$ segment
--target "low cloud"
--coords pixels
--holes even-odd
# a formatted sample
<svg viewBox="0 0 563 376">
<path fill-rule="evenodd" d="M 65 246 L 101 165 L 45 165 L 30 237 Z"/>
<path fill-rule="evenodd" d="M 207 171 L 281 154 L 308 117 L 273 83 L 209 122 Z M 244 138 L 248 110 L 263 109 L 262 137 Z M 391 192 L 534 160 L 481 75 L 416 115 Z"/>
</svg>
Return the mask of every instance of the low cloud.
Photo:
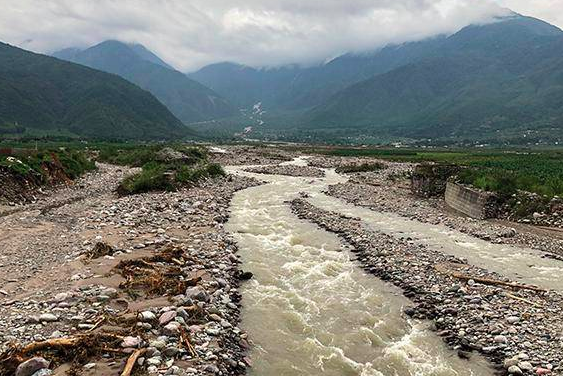
<svg viewBox="0 0 563 376">
<path fill-rule="evenodd" d="M 234 61 L 253 66 L 273 66 L 293 63 L 314 64 L 346 52 L 359 52 L 374 49 L 385 44 L 416 40 L 442 33 L 451 33 L 470 23 L 490 21 L 494 16 L 506 13 L 501 6 L 507 6 L 510 1 L 476 0 L 210 0 L 26 0 L 10 1 L 4 0 L 0 14 L 0 40 L 39 52 L 49 52 L 68 47 L 87 47 L 107 39 L 115 39 L 143 44 L 181 71 L 190 71 L 213 62 Z"/>
</svg>

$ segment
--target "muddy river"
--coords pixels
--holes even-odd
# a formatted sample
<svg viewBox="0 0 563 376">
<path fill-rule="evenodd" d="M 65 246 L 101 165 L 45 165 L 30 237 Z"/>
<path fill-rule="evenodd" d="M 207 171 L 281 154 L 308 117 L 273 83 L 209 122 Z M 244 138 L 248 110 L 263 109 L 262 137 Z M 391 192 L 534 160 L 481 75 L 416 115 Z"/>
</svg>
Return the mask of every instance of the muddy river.
<svg viewBox="0 0 563 376">
<path fill-rule="evenodd" d="M 287 202 L 303 192 L 309 193 L 314 203 L 331 210 L 351 208 L 344 203 L 339 203 L 321 193 L 329 184 L 334 184 L 345 179 L 332 171 L 327 171 L 327 177 L 319 179 L 249 174 L 269 183 L 238 192 L 232 203 L 232 215 L 227 227 L 237 241 L 244 264 L 242 269 L 254 272 L 254 278 L 242 287 L 243 303 L 242 326 L 248 333 L 254 344 L 250 354 L 254 364 L 249 375 L 264 376 L 314 375 L 333 376 L 358 375 L 366 376 L 451 375 L 493 375 L 483 358 L 474 356 L 470 362 L 458 358 L 428 327 L 429 323 L 409 320 L 400 313 L 409 302 L 397 289 L 367 274 L 351 260 L 351 254 L 340 242 L 337 236 L 299 219 L 291 213 Z M 240 168 L 229 168 L 229 172 L 242 173 Z M 291 163 L 304 164 L 303 158 Z"/>
</svg>

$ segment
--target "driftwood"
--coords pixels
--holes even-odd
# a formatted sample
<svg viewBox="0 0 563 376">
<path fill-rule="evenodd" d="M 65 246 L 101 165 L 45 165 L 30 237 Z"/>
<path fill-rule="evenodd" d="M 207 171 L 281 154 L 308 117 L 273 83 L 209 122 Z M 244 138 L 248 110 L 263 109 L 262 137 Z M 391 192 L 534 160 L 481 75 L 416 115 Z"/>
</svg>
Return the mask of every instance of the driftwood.
<svg viewBox="0 0 563 376">
<path fill-rule="evenodd" d="M 80 339 L 79 337 L 74 337 L 72 338 L 64 338 L 50 339 L 45 341 L 37 342 L 32 343 L 28 345 L 21 349 L 20 353 L 23 354 L 35 353 L 42 350 L 54 348 L 67 348 L 76 346 Z"/>
<path fill-rule="evenodd" d="M 191 342 L 188 333 L 184 330 L 186 329 L 181 328 L 180 335 L 180 342 L 190 353 L 193 358 L 197 358 L 197 354 Z"/>
<path fill-rule="evenodd" d="M 546 292 L 546 290 L 535 286 L 519 284 L 518 283 L 508 282 L 479 277 L 475 277 L 461 273 L 457 272 L 451 272 L 450 275 L 456 278 L 464 280 L 473 280 L 479 283 L 489 285 L 496 285 L 509 287 L 519 289 L 523 289 L 530 290 L 538 292 Z"/>
<path fill-rule="evenodd" d="M 473 276 L 459 272 L 446 269 L 442 265 L 438 265 L 434 267 L 437 271 L 451 276 L 455 278 L 468 281 L 469 280 L 473 280 L 476 282 L 487 285 L 492 285 L 509 287 L 517 289 L 521 289 L 530 290 L 538 292 L 546 292 L 546 290 L 535 286 L 527 285 L 520 284 L 512 282 L 508 282 L 486 278 L 479 277 Z"/>
<path fill-rule="evenodd" d="M 521 301 L 537 307 L 539 308 L 543 307 L 541 305 L 535 302 L 531 301 L 527 299 L 522 298 L 508 293 L 504 293 L 505 296 L 509 298 Z"/>
<path fill-rule="evenodd" d="M 145 348 L 141 349 L 138 349 L 133 352 L 128 359 L 124 368 L 121 374 L 121 376 L 130 376 L 137 361 L 140 356 L 146 352 Z"/>
</svg>

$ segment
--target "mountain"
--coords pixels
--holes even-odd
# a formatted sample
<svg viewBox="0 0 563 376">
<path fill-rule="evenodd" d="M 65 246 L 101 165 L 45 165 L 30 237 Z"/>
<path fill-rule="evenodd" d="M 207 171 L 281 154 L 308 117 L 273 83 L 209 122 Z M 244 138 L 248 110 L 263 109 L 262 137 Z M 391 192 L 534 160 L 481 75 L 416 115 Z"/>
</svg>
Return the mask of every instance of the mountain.
<svg viewBox="0 0 563 376">
<path fill-rule="evenodd" d="M 249 108 L 259 102 L 271 108 L 278 108 L 278 96 L 287 90 L 288 86 L 301 71 L 300 67 L 294 66 L 267 69 L 269 68 L 258 69 L 234 63 L 225 62 L 209 65 L 189 75 L 189 77 L 209 87 L 217 92 L 239 107 Z"/>
<path fill-rule="evenodd" d="M 53 56 L 120 76 L 150 92 L 164 104 L 177 117 L 186 124 L 199 122 L 236 115 L 236 109 L 226 100 L 212 90 L 197 82 L 188 78 L 185 74 L 170 68 L 166 63 L 141 45 L 130 45 L 116 41 L 106 41 L 85 50 L 68 49 L 54 53 Z"/>
<path fill-rule="evenodd" d="M 406 43 L 402 45 L 394 45 L 372 52 L 360 54 L 346 54 L 336 58 L 325 64 L 304 68 L 295 65 L 273 68 L 254 68 L 234 63 L 221 63 L 209 65 L 189 75 L 193 79 L 211 88 L 238 106 L 248 108 L 260 101 L 267 110 L 293 110 L 306 109 L 319 104 L 340 90 L 350 85 L 405 64 L 438 47 L 446 38 L 439 36 L 422 41 Z"/>
<path fill-rule="evenodd" d="M 191 133 L 168 109 L 149 93 L 119 77 L 76 64 L 23 50 L 0 42 L 0 125 L 15 125 L 46 132 L 66 132 L 82 136 L 102 138 L 160 139 L 182 137 Z"/>
<path fill-rule="evenodd" d="M 307 113 L 307 127 L 316 129 L 337 128 L 348 128 L 374 131 L 385 130 L 392 134 L 418 138 L 429 137 L 465 137 L 472 138 L 531 129 L 547 131 L 556 128 L 559 135 L 563 134 L 563 64 L 563 31 L 549 24 L 533 18 L 515 15 L 490 24 L 469 26 L 447 38 L 437 47 L 411 62 L 343 89 Z"/>
</svg>

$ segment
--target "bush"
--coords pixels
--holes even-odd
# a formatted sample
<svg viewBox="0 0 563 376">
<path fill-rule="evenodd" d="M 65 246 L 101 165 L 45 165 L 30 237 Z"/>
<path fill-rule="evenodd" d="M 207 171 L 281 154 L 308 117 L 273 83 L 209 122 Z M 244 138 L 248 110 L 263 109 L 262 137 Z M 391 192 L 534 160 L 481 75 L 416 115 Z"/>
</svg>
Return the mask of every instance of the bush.
<svg viewBox="0 0 563 376">
<path fill-rule="evenodd" d="M 122 195 L 129 194 L 143 193 L 160 190 L 165 191 L 171 191 L 176 189 L 166 170 L 166 166 L 153 163 L 150 163 L 143 166 L 143 170 L 139 173 L 128 177 L 123 180 L 118 188 L 118 192 Z"/>
<path fill-rule="evenodd" d="M 221 166 L 217 164 L 201 163 L 194 166 L 176 163 L 172 164 L 166 164 L 155 162 L 149 162 L 143 166 L 142 172 L 126 178 L 120 185 L 117 192 L 122 195 L 131 194 L 144 193 L 152 191 L 174 191 L 185 185 L 191 183 L 195 183 L 201 179 L 206 177 L 223 176 L 225 173 Z"/>
<path fill-rule="evenodd" d="M 46 171 L 44 167 L 48 166 L 52 166 L 56 169 L 61 168 L 67 177 L 74 180 L 82 175 L 86 172 L 91 171 L 96 169 L 95 163 L 87 158 L 83 152 L 79 151 L 53 150 L 54 151 L 45 150 L 29 156 L 23 157 L 16 156 L 12 157 L 2 157 L 0 160 L 0 165 L 8 168 L 15 173 L 28 178 L 32 175 L 43 183 L 49 180 Z"/>
</svg>

